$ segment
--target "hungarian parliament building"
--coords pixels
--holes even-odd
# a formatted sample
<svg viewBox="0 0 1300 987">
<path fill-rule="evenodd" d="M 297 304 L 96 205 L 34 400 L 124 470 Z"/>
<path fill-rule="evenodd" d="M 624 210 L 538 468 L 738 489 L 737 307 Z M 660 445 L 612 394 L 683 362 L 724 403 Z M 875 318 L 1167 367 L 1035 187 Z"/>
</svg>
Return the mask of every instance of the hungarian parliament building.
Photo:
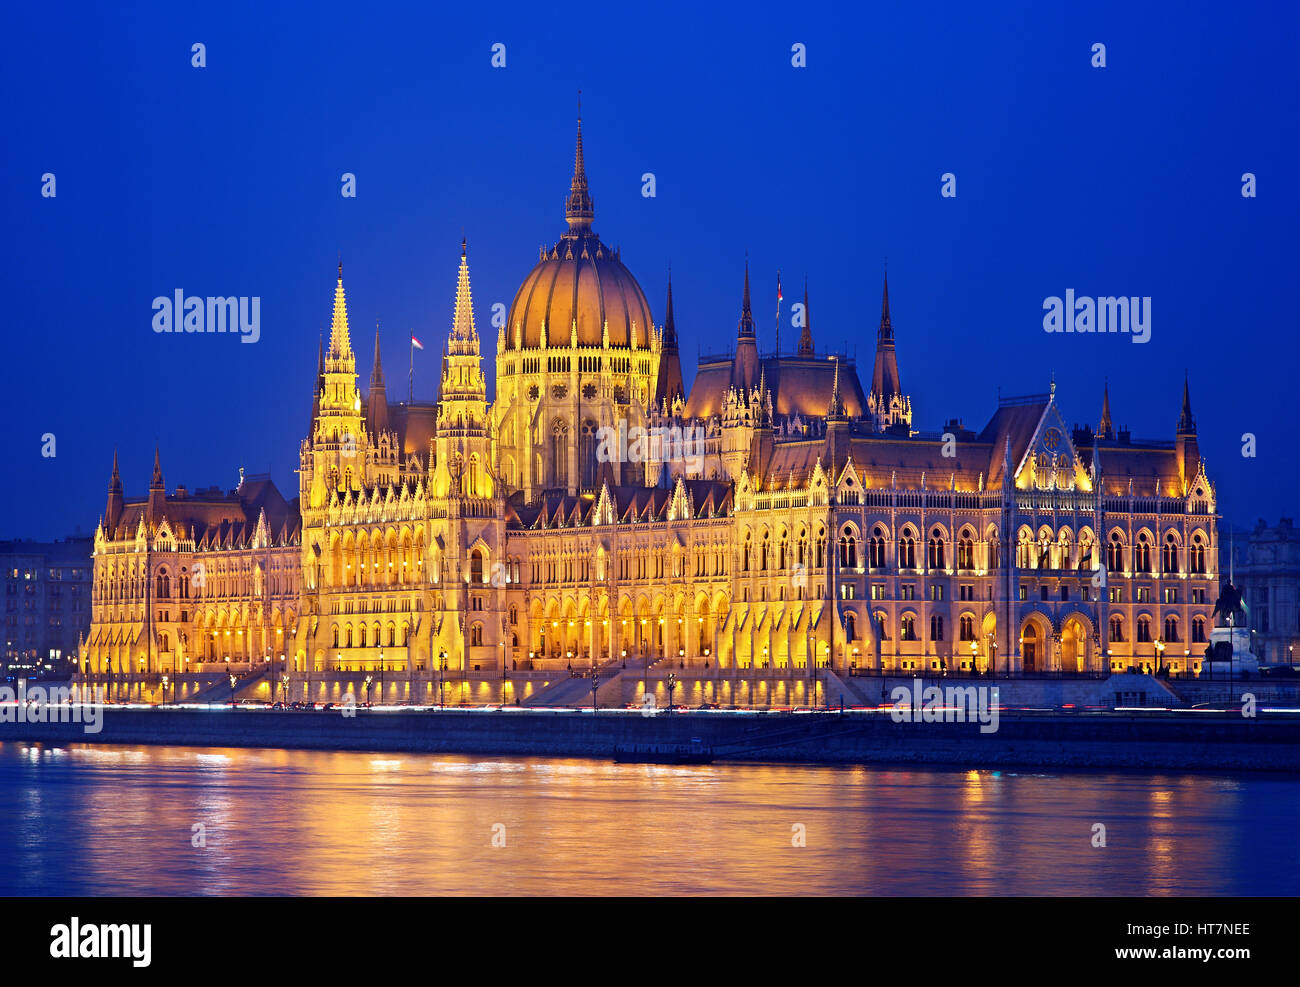
<svg viewBox="0 0 1300 987">
<path fill-rule="evenodd" d="M 670 282 L 660 323 L 633 274 L 594 231 L 580 125 L 564 230 L 524 279 L 495 338 L 495 400 L 489 395 L 464 243 L 436 402 L 389 401 L 377 338 L 367 391 L 361 391 L 340 263 L 327 346 L 321 341 L 296 495 L 288 500 L 267 476 L 243 476 L 236 490 L 167 488 L 157 454 L 146 497 L 126 497 L 115 456 L 106 507 L 94 537 L 92 625 L 80 648 L 84 672 L 166 675 L 274 661 L 294 673 L 574 670 L 622 660 L 730 670 L 828 667 L 843 672 L 1026 674 L 1151 670 L 1198 672 L 1212 621 L 1219 558 L 1215 493 L 1202 460 L 1186 381 L 1168 439 L 1139 441 L 1113 423 L 1108 392 L 1087 398 L 1101 407 L 1097 425 L 1067 426 L 1056 392 L 1002 398 L 981 428 L 950 419 L 939 432 L 919 431 L 902 376 L 886 281 L 869 380 L 847 354 L 818 351 L 805 288 L 799 339 L 792 352 L 760 352 L 746 268 L 734 349 L 700 359 L 689 390 L 684 385 Z"/>
</svg>

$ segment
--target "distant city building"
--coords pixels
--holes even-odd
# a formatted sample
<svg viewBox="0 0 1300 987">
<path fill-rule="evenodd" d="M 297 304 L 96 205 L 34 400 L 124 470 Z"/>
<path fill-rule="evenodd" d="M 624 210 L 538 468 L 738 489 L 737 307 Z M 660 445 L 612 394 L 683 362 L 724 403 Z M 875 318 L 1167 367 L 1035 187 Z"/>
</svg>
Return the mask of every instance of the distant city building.
<svg viewBox="0 0 1300 987">
<path fill-rule="evenodd" d="M 91 616 L 92 538 L 73 537 L 56 542 L 0 541 L 0 568 L 4 582 L 3 630 L 5 674 L 16 675 L 71 671 L 77 658 L 79 642 L 89 629 Z"/>
<path fill-rule="evenodd" d="M 920 432 L 900 375 L 899 345 L 884 284 L 869 387 L 848 354 L 817 352 L 804 289 L 797 345 L 780 352 L 761 351 L 746 269 L 734 347 L 701 359 L 689 392 L 683 382 L 670 283 L 661 325 L 621 255 L 594 233 L 580 125 L 564 232 L 538 256 L 495 334 L 495 398 L 490 402 L 463 243 L 437 403 L 389 402 L 377 338 L 368 391 L 360 390 L 340 263 L 327 344 L 318 351 L 309 428 L 299 448 L 297 497 L 289 501 L 264 477 L 245 477 L 235 491 L 167 492 L 157 457 L 147 497 L 125 498 L 116 461 L 95 541 L 95 617 L 84 655 L 88 671 L 173 672 L 273 660 L 298 673 L 404 670 L 414 679 L 442 670 L 562 669 L 626 657 L 704 667 L 1075 673 L 1159 666 L 1194 672 L 1205 649 L 1219 577 L 1216 496 L 1201 455 L 1186 381 L 1162 439 L 1138 439 L 1113 424 L 1108 392 L 1101 394 L 1099 424 L 1069 427 L 1055 391 L 1001 400 L 978 431 L 952 418 L 942 431 Z M 866 296 L 838 330 L 866 335 Z M 920 363 L 933 374 L 936 353 Z"/>
<path fill-rule="evenodd" d="M 1269 527 L 1261 518 L 1251 534 L 1248 543 L 1235 562 L 1235 577 L 1248 611 L 1249 625 L 1252 632 L 1252 650 L 1262 663 L 1292 663 L 1300 643 L 1300 534 L 1289 517 L 1283 517 L 1276 526 Z"/>
</svg>

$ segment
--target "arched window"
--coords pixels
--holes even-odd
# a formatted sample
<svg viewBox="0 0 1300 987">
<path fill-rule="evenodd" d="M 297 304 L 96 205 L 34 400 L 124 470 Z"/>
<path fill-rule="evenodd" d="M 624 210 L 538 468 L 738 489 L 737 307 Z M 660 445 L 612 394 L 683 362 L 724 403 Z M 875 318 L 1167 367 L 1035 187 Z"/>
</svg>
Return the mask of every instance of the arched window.
<svg viewBox="0 0 1300 987">
<path fill-rule="evenodd" d="M 885 559 L 885 533 L 883 528 L 877 526 L 873 530 L 869 545 L 870 568 L 884 568 L 886 564 Z"/>
<path fill-rule="evenodd" d="M 898 564 L 899 568 L 910 569 L 916 568 L 915 561 L 915 541 L 909 532 L 905 532 L 900 539 Z"/>
<path fill-rule="evenodd" d="M 747 572 L 750 568 L 751 542 L 750 534 L 747 532 L 742 546 L 741 561 L 741 571 Z"/>
<path fill-rule="evenodd" d="M 1150 619 L 1145 616 L 1140 616 L 1137 621 L 1137 637 L 1136 639 L 1138 643 L 1151 643 L 1150 626 Z"/>
<path fill-rule="evenodd" d="M 1192 643 L 1205 643 L 1206 639 L 1205 634 L 1205 621 L 1203 617 L 1197 616 L 1192 619 Z"/>
<path fill-rule="evenodd" d="M 1204 574 L 1206 571 L 1206 547 L 1199 531 L 1193 537 L 1191 551 L 1191 572 L 1198 574 Z"/>
<path fill-rule="evenodd" d="M 350 624 L 345 627 L 345 646 L 349 648 L 353 647 L 353 630 Z"/>
<path fill-rule="evenodd" d="M 1123 627 L 1123 622 L 1121 616 L 1115 615 L 1109 619 L 1109 640 L 1115 642 L 1124 642 Z"/>
<path fill-rule="evenodd" d="M 483 642 L 483 625 L 480 623 L 474 623 L 470 629 L 470 646 L 482 646 Z"/>
<path fill-rule="evenodd" d="M 967 614 L 960 617 L 960 640 L 964 642 L 975 641 L 974 630 L 974 620 L 973 616 Z"/>
<path fill-rule="evenodd" d="M 945 568 L 943 532 L 936 527 L 931 534 L 928 545 L 928 551 L 929 567 L 933 569 L 941 569 Z"/>
<path fill-rule="evenodd" d="M 766 571 L 768 567 L 769 553 L 769 533 L 763 532 L 760 550 L 760 563 L 759 567 L 760 571 Z"/>
<path fill-rule="evenodd" d="M 845 614 L 845 634 L 847 642 L 852 643 L 856 638 L 856 615 L 851 612 Z"/>
<path fill-rule="evenodd" d="M 840 565 L 844 568 L 857 568 L 857 559 L 856 540 L 847 530 L 841 536 L 839 544 L 840 552 Z"/>
<path fill-rule="evenodd" d="M 592 420 L 588 419 L 582 424 L 579 454 L 582 474 L 582 485 L 584 489 L 592 489 L 596 487 L 597 469 L 597 424 Z"/>
<path fill-rule="evenodd" d="M 470 575 L 472 583 L 480 583 L 484 582 L 485 565 L 484 554 L 482 548 L 476 548 L 471 552 L 470 561 Z"/>
<path fill-rule="evenodd" d="M 931 616 L 930 621 L 930 639 L 933 641 L 940 641 L 944 640 L 944 621 L 941 615 L 936 614 Z"/>
<path fill-rule="evenodd" d="M 1168 533 L 1162 549 L 1162 571 L 1166 573 L 1177 573 L 1179 569 L 1178 547 L 1174 533 Z"/>
<path fill-rule="evenodd" d="M 825 566 L 826 536 L 824 529 L 819 529 L 817 533 L 815 547 L 815 556 L 814 567 L 819 569 Z"/>
<path fill-rule="evenodd" d="M 974 568 L 974 543 L 967 533 L 963 533 L 958 543 L 957 554 L 957 565 L 959 569 L 969 570 Z"/>
<path fill-rule="evenodd" d="M 1146 573 L 1151 572 L 1151 547 L 1147 536 L 1145 532 L 1139 535 L 1137 544 L 1135 548 L 1135 571 Z"/>
<path fill-rule="evenodd" d="M 901 628 L 900 639 L 904 641 L 917 641 L 915 629 L 915 617 L 909 614 L 904 616 L 901 621 Z"/>
<path fill-rule="evenodd" d="M 338 626 L 334 626 L 332 630 L 332 646 L 337 649 L 340 643 L 340 631 Z"/>
<path fill-rule="evenodd" d="M 1169 616 L 1164 619 L 1164 640 L 1167 642 L 1180 642 L 1178 623 L 1177 617 Z"/>
<path fill-rule="evenodd" d="M 555 420 L 552 425 L 551 459 L 552 473 L 555 487 L 563 488 L 568 486 L 568 425 L 560 420 Z"/>
<path fill-rule="evenodd" d="M 1124 565 L 1123 540 L 1119 532 L 1113 532 L 1107 545 L 1107 571 L 1116 572 L 1123 571 Z"/>
<path fill-rule="evenodd" d="M 888 627 L 888 617 L 884 611 L 876 611 L 873 615 L 878 637 L 882 640 L 889 640 Z"/>
</svg>

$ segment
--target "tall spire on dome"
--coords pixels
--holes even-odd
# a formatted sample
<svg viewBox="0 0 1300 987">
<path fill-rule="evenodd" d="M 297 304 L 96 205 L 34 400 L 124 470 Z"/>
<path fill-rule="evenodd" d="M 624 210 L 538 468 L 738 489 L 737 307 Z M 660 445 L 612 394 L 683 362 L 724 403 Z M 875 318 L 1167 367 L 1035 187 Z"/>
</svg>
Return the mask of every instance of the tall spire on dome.
<svg viewBox="0 0 1300 987">
<path fill-rule="evenodd" d="M 331 338 L 330 353 L 331 357 L 340 357 L 352 355 L 345 296 L 342 275 L 341 258 L 338 265 L 338 275 L 336 285 L 331 326 Z"/>
<path fill-rule="evenodd" d="M 584 161 L 581 114 L 581 91 L 579 90 L 578 118 L 574 170 L 570 192 L 566 204 L 566 218 L 571 233 L 577 233 L 590 229 L 594 216 L 594 207 L 589 193 Z"/>
<path fill-rule="evenodd" d="M 1195 434 L 1196 430 L 1195 422 L 1191 411 L 1188 379 L 1185 371 L 1184 387 L 1181 411 L 1177 429 L 1178 434 Z"/>
<path fill-rule="evenodd" d="M 1104 384 L 1103 401 L 1103 405 L 1101 419 L 1098 426 L 1097 433 L 1098 437 L 1109 439 L 1113 438 L 1114 434 L 1113 421 L 1109 402 L 1108 385 L 1108 381 Z"/>
<path fill-rule="evenodd" d="M 451 338 L 463 340 L 476 340 L 477 336 L 472 307 L 472 296 L 467 259 L 467 241 L 462 238 L 462 256 L 459 269 L 454 311 L 454 317 Z"/>
<path fill-rule="evenodd" d="M 810 328 L 810 316 L 807 278 L 805 278 L 803 305 L 803 322 L 798 347 L 798 355 L 803 356 L 811 356 L 814 352 L 814 346 Z"/>
<path fill-rule="evenodd" d="M 160 454 L 157 445 L 155 448 L 155 459 L 150 487 L 151 490 L 155 489 L 159 489 L 165 486 L 160 464 Z M 115 473 L 116 471 L 116 461 L 115 463 Z"/>
</svg>

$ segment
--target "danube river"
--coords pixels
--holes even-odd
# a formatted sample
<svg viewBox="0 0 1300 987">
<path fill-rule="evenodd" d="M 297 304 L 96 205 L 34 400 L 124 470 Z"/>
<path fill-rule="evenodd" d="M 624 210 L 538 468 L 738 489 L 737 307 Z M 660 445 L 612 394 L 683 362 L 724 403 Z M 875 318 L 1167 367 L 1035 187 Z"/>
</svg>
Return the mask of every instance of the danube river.
<svg viewBox="0 0 1300 987">
<path fill-rule="evenodd" d="M 1279 777 L 1098 773 L 1061 774 L 742 764 L 699 766 L 618 765 L 588 760 L 122 746 L 52 746 L 0 744 L 0 894 L 59 895 L 785 894 L 1291 895 L 1300 890 L 1300 780 Z M 1096 825 L 1105 826 L 1105 847 L 1093 846 Z"/>
</svg>

